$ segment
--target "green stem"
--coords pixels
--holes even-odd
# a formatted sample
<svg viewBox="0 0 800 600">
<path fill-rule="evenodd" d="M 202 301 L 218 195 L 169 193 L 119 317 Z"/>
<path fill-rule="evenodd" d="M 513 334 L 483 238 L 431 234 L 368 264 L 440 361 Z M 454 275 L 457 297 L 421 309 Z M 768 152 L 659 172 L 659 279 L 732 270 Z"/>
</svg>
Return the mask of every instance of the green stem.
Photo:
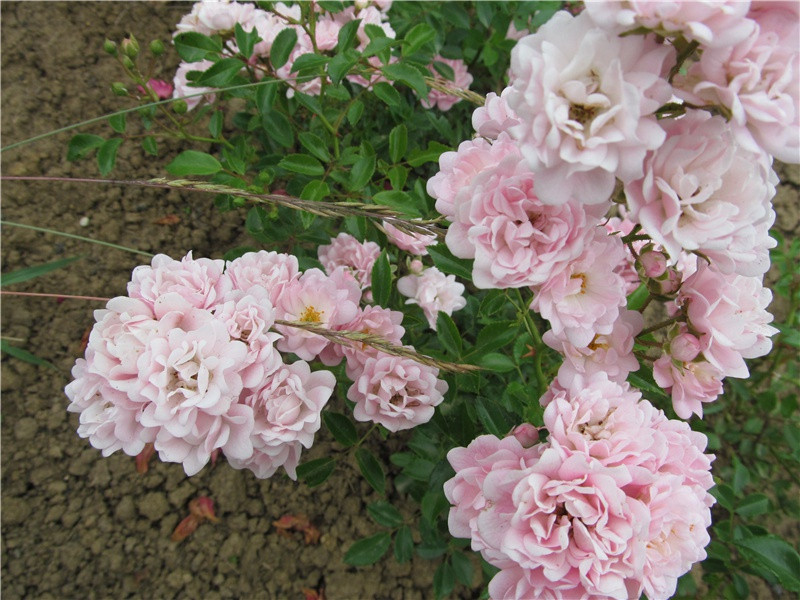
<svg viewBox="0 0 800 600">
<path fill-rule="evenodd" d="M 372 426 L 366 433 L 353 447 L 355 450 L 355 448 L 359 448 L 362 444 L 371 434 L 377 427 L 378 426 L 377 424 L 373 424 Z"/>
<path fill-rule="evenodd" d="M 636 337 L 639 338 L 665 327 L 666 327 L 684 318 L 682 313 L 679 314 L 645 329 Z"/>
<path fill-rule="evenodd" d="M 0 225 L 5 225 L 27 229 L 62 236 L 112 248 L 146 256 L 151 258 L 153 254 L 132 248 L 90 238 L 86 237 L 45 228 L 3 220 L 0 220 Z"/>
</svg>

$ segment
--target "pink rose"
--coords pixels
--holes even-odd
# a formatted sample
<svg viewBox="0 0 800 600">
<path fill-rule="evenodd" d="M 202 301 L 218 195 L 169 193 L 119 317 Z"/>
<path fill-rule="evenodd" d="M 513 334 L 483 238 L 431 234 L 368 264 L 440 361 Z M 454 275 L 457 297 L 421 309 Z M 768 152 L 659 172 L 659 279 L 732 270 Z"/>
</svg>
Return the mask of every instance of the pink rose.
<svg viewBox="0 0 800 600">
<path fill-rule="evenodd" d="M 491 91 L 486 95 L 485 104 L 473 111 L 472 124 L 478 135 L 494 140 L 503 132 L 508 132 L 514 126 L 519 124 L 520 120 L 514 112 L 508 105 L 508 98 L 512 88 L 506 87 L 500 96 Z"/>
<path fill-rule="evenodd" d="M 362 290 L 370 287 L 372 270 L 374 263 L 381 251 L 380 247 L 374 242 L 359 242 L 356 238 L 349 234 L 342 232 L 327 245 L 319 245 L 318 250 L 318 257 L 329 276 L 338 267 L 344 267 L 350 271 L 358 282 Z"/>
<path fill-rule="evenodd" d="M 473 80 L 472 76 L 467 70 L 467 65 L 463 60 L 457 59 L 448 59 L 438 55 L 433 58 L 433 61 L 449 66 L 453 71 L 454 75 L 454 79 L 450 81 L 442 77 L 432 64 L 427 67 L 431 72 L 433 77 L 445 84 L 460 89 L 468 89 Z M 463 99 L 459 97 L 433 88 L 429 92 L 427 98 L 421 100 L 422 107 L 431 108 L 435 106 L 441 111 L 447 111 L 455 104 Z"/>
<path fill-rule="evenodd" d="M 456 282 L 454 275 L 446 275 L 434 267 L 429 267 L 419 275 L 412 274 L 400 278 L 397 283 L 397 288 L 400 293 L 408 298 L 405 304 L 416 304 L 420 306 L 431 328 L 435 330 L 439 311 L 443 312 L 450 316 L 454 312 L 466 306 L 466 300 L 463 295 L 465 289 L 463 284 Z"/>
<path fill-rule="evenodd" d="M 357 421 L 371 421 L 381 424 L 392 432 L 414 427 L 427 422 L 432 418 L 435 406 L 441 403 L 448 388 L 447 382 L 437 378 L 438 369 L 417 363 L 407 358 L 379 354 L 378 356 L 367 358 L 362 371 L 347 392 L 348 399 L 356 403 L 354 414 Z"/>
<path fill-rule="evenodd" d="M 272 305 L 276 305 L 286 286 L 299 277 L 299 268 L 297 258 L 292 255 L 261 250 L 257 252 L 249 252 L 227 263 L 225 274 L 230 280 L 234 288 L 243 291 L 249 290 L 254 286 L 259 286 L 265 288 L 269 294 Z"/>
<path fill-rule="evenodd" d="M 400 230 L 390 223 L 383 221 L 382 226 L 387 236 L 388 241 L 392 243 L 402 250 L 418 256 L 428 255 L 427 246 L 434 245 L 438 242 L 436 234 L 427 235 L 419 233 L 407 233 Z"/>
<path fill-rule="evenodd" d="M 534 34 L 522 39 L 513 49 L 511 59 L 511 88 L 507 101 L 522 123 L 511 130 L 520 143 L 520 150 L 536 175 L 536 194 L 545 204 L 560 204 L 572 198 L 590 205 L 607 201 L 613 190 L 615 177 L 627 182 L 642 176 L 641 164 L 646 151 L 659 148 L 665 136 L 653 113 L 671 97 L 670 86 L 662 76 L 669 65 L 673 49 L 641 36 L 618 37 L 595 27 L 588 15 L 572 16 L 561 10 Z"/>
<path fill-rule="evenodd" d="M 182 62 L 179 66 L 173 80 L 174 90 L 172 94 L 172 98 L 184 98 L 189 111 L 193 109 L 203 101 L 207 103 L 213 103 L 215 99 L 214 88 L 204 87 L 197 87 L 191 86 L 187 78 L 187 74 L 191 71 L 197 71 L 204 72 L 214 64 L 212 61 L 201 61 L 192 63 Z"/>
<path fill-rule="evenodd" d="M 723 382 L 724 374 L 715 366 L 703 360 L 680 361 L 665 353 L 653 363 L 653 375 L 655 382 L 671 395 L 673 408 L 678 416 L 683 419 L 689 419 L 693 413 L 702 419 L 703 413 L 702 404 L 714 401 L 723 392 Z"/>
</svg>

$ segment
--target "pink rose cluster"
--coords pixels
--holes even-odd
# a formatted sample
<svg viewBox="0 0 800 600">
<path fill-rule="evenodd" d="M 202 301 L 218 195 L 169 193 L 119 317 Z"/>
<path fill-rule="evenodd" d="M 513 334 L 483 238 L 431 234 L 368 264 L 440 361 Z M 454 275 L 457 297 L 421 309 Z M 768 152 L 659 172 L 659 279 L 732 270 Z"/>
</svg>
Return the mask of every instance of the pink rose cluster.
<svg viewBox="0 0 800 600">
<path fill-rule="evenodd" d="M 337 13 L 329 13 L 316 4 L 312 7 L 317 11 L 314 41 L 298 23 L 301 19 L 301 4 L 288 5 L 278 1 L 270 11 L 257 8 L 254 4 L 231 1 L 203 0 L 194 4 L 190 13 L 184 16 L 177 25 L 175 35 L 187 32 L 197 32 L 205 35 L 232 34 L 237 23 L 246 32 L 256 31 L 261 39 L 255 46 L 249 62 L 257 77 L 274 76 L 289 83 L 288 96 L 293 96 L 296 91 L 311 95 L 318 95 L 321 88 L 321 79 L 299 80 L 292 70 L 294 62 L 303 55 L 334 50 L 337 44 L 339 31 L 346 23 L 360 18 L 357 34 L 357 50 L 363 50 L 370 40 L 365 30 L 366 24 L 380 27 L 388 37 L 395 38 L 395 32 L 386 19 L 386 14 L 391 6 L 391 1 L 369 2 L 360 2 Z M 189 63 L 181 63 L 174 78 L 175 98 L 203 92 L 210 92 L 203 96 L 198 95 L 185 99 L 190 109 L 198 105 L 203 98 L 212 103 L 214 98 L 211 88 L 192 87 L 187 80 L 187 74 L 191 71 L 205 71 L 213 64 L 209 60 Z M 273 72 L 269 59 L 271 48 L 278 35 L 286 29 L 293 29 L 297 35 L 297 41 L 286 63 Z M 370 82 L 360 76 L 352 75 L 347 79 L 362 86 L 370 86 L 381 79 L 375 76 Z M 235 56 L 239 51 L 232 38 L 227 42 L 224 52 L 225 56 Z M 374 56 L 371 60 L 376 68 L 382 66 L 378 58 Z"/>
<path fill-rule="evenodd" d="M 613 382 L 601 372 L 590 376 L 559 377 L 545 397 L 544 423 L 550 435 L 543 444 L 520 427 L 502 440 L 488 434 L 477 438 L 468 447 L 451 449 L 447 458 L 457 474 L 443 486 L 450 504 L 449 529 L 454 536 L 470 539 L 473 550 L 480 552 L 484 559 L 501 570 L 489 583 L 489 595 L 496 599 L 551 598 L 638 598 L 643 592 L 652 600 L 666 599 L 675 592 L 677 579 L 706 556 L 704 548 L 709 543 L 710 507 L 715 501 L 708 491 L 714 485 L 709 466 L 714 457 L 705 453 L 706 438 L 681 421 L 670 420 L 625 383 Z"/>
<path fill-rule="evenodd" d="M 80 413 L 79 435 L 108 455 L 120 449 L 133 457 L 151 443 L 163 461 L 181 463 L 189 476 L 196 473 L 220 450 L 234 468 L 249 468 L 258 478 L 270 477 L 281 466 L 294 479 L 302 448 L 310 448 L 321 423 L 321 411 L 333 393 L 336 377 L 328 370 L 312 370 L 308 362 L 317 359 L 329 367 L 347 359 L 347 373 L 354 382 L 348 396 L 356 405 L 356 419 L 381 423 L 393 431 L 428 421 L 448 386 L 437 378 L 437 369 L 387 355 L 359 343 L 340 345 L 305 329 L 276 324 L 276 320 L 293 321 L 329 329 L 373 333 L 394 344 L 401 344 L 403 314 L 376 306 L 362 306 L 361 282 L 344 266 L 331 265 L 329 274 L 314 268 L 300 273 L 295 256 L 264 251 L 248 253 L 230 262 L 192 257 L 191 252 L 180 261 L 158 254 L 149 266 L 137 266 L 128 285 L 128 296 L 114 298 L 96 315 L 84 358 L 77 360 L 65 392 L 70 400 L 69 411 Z M 287 353 L 293 353 L 299 360 L 287 362 Z"/>
</svg>

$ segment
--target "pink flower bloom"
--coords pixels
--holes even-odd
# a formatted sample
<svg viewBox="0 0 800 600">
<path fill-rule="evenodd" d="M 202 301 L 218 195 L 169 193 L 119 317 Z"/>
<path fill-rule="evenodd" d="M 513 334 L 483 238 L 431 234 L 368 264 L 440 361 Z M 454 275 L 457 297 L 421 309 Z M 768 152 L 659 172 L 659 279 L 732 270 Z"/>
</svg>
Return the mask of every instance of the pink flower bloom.
<svg viewBox="0 0 800 600">
<path fill-rule="evenodd" d="M 251 30 L 257 10 L 253 4 L 241 4 L 237 2 L 221 2 L 214 0 L 204 0 L 194 4 L 191 13 L 183 17 L 176 27 L 176 34 L 192 31 L 208 35 L 223 31 L 233 30 L 236 23 L 242 25 L 245 30 Z"/>
<path fill-rule="evenodd" d="M 508 105 L 508 98 L 512 88 L 506 87 L 500 96 L 490 91 L 486 96 L 485 104 L 473 111 L 472 124 L 478 135 L 494 140 L 503 132 L 508 133 L 512 127 L 519 124 L 520 120 L 514 112 Z"/>
<path fill-rule="evenodd" d="M 586 347 L 576 347 L 565 340 L 557 338 L 550 329 L 543 336 L 544 343 L 563 355 L 565 360 L 558 372 L 567 371 L 588 376 L 604 371 L 610 380 L 621 383 L 625 381 L 629 373 L 639 369 L 639 363 L 633 352 L 634 338 L 643 328 L 643 317 L 638 311 L 623 310 L 609 334 L 597 334 Z"/>
<path fill-rule="evenodd" d="M 704 47 L 724 47 L 740 42 L 753 30 L 753 24 L 746 16 L 750 2 L 739 0 L 700 0 L 687 2 L 627 0 L 609 0 L 601 2 L 586 2 L 585 10 L 597 25 L 616 33 L 620 33 L 642 27 L 657 31 L 660 35 L 671 36 L 681 35 L 687 40 L 700 42 Z"/>
<path fill-rule="evenodd" d="M 436 201 L 435 209 L 450 220 L 454 216 L 457 203 L 457 196 L 461 190 L 469 187 L 473 178 L 487 169 L 496 166 L 509 154 L 518 154 L 516 143 L 507 135 L 500 135 L 496 141 L 492 143 L 480 138 L 465 141 L 460 144 L 456 152 L 444 152 L 439 159 L 440 171 L 428 181 L 426 187 L 427 191 Z"/>
<path fill-rule="evenodd" d="M 693 413 L 702 419 L 703 413 L 702 404 L 714 401 L 724 391 L 722 382 L 724 375 L 718 368 L 703 360 L 683 361 L 674 358 L 668 354 L 663 354 L 653 365 L 653 375 L 655 382 L 671 395 L 673 408 L 678 416 L 683 419 L 689 419 Z"/>
<path fill-rule="evenodd" d="M 261 286 L 268 291 L 271 303 L 275 307 L 287 284 L 299 278 L 299 268 L 297 258 L 292 255 L 261 250 L 257 252 L 249 252 L 227 263 L 225 274 L 230 280 L 234 288 L 245 292 L 254 286 Z"/>
<path fill-rule="evenodd" d="M 534 193 L 534 176 L 520 155 L 515 153 L 507 156 L 497 165 L 486 169 L 471 179 L 470 183 L 458 192 L 454 215 L 446 236 L 446 244 L 456 256 L 475 259 L 473 270 L 473 281 L 478 288 L 498 288 L 521 287 L 543 284 L 568 263 L 580 256 L 604 206 L 590 213 L 578 202 L 569 202 L 556 206 L 542 204 Z"/>
<path fill-rule="evenodd" d="M 191 250 L 180 262 L 162 254 L 152 258 L 151 266 L 139 265 L 133 271 L 131 281 L 128 285 L 129 297 L 142 299 L 152 307 L 159 298 L 168 293 L 175 292 L 196 308 L 210 308 L 217 304 L 221 298 L 231 287 L 230 281 L 223 275 L 224 261 L 204 258 L 193 260 Z"/>
<path fill-rule="evenodd" d="M 775 241 L 767 235 L 776 216 L 770 202 L 775 193 L 776 176 L 770 167 L 770 158 L 761 151 L 751 152 L 736 144 L 724 119 L 720 117 L 712 117 L 704 111 L 693 111 L 681 118 L 663 123 L 668 136 L 663 146 L 647 156 L 644 163 L 645 178 L 626 184 L 625 189 L 632 218 L 638 221 L 653 240 L 664 247 L 674 263 L 682 250 L 703 252 L 723 271 L 751 275 L 762 275 L 769 267 L 769 248 L 774 247 Z"/>
<path fill-rule="evenodd" d="M 734 275 L 723 275 L 707 265 L 704 261 L 699 261 L 697 271 L 682 284 L 677 303 L 685 308 L 690 328 L 699 335 L 703 357 L 726 376 L 745 378 L 750 374 L 743 359 L 764 356 L 771 350 L 772 344 L 770 338 L 779 331 L 768 324 L 774 319 L 766 309 L 772 299 L 772 292 L 763 286 L 759 278 Z"/>
<path fill-rule="evenodd" d="M 468 89 L 473 80 L 472 75 L 468 73 L 466 64 L 463 60 L 457 59 L 448 59 L 438 55 L 433 58 L 434 62 L 442 63 L 452 68 L 454 75 L 454 79 L 450 81 L 442 77 L 436 70 L 432 64 L 428 67 L 434 77 L 449 86 L 461 89 Z M 422 107 L 431 108 L 435 106 L 441 111 L 447 111 L 455 104 L 462 100 L 460 97 L 432 88 L 429 92 L 427 98 L 421 100 Z"/>
<path fill-rule="evenodd" d="M 318 269 L 311 269 L 304 272 L 300 279 L 289 283 L 284 289 L 277 306 L 276 314 L 283 320 L 317 324 L 329 329 L 335 329 L 355 318 L 358 310 L 357 300 L 353 299 L 351 291 L 342 287 L 334 280 Z M 312 360 L 330 343 L 325 338 L 317 334 L 295 327 L 279 325 L 276 329 L 285 336 L 278 343 L 278 349 L 284 352 L 293 352 L 303 360 Z"/>
<path fill-rule="evenodd" d="M 387 236 L 388 241 L 392 243 L 401 249 L 415 255 L 421 256 L 428 255 L 427 246 L 434 245 L 438 242 L 436 234 L 427 235 L 419 233 L 407 233 L 402 231 L 387 221 L 383 221 L 382 226 Z"/>
<path fill-rule="evenodd" d="M 348 399 L 356 403 L 353 416 L 359 421 L 372 421 L 382 425 L 391 431 L 408 429 L 429 421 L 433 415 L 435 406 L 441 403 L 448 388 L 447 382 L 437 378 L 438 369 L 417 363 L 411 359 L 381 354 L 367 358 L 362 372 L 347 392 Z"/>
<path fill-rule="evenodd" d="M 160 99 L 164 99 L 172 97 L 173 91 L 173 85 L 162 80 L 151 78 L 148 82 L 148 86 L 156 95 Z M 146 94 L 147 92 L 143 86 L 137 86 L 137 90 L 141 94 Z"/>
<path fill-rule="evenodd" d="M 344 267 L 350 271 L 358 282 L 362 290 L 370 287 L 372 269 L 381 249 L 374 241 L 360 242 L 352 235 L 342 232 L 327 245 L 318 246 L 318 257 L 329 276 L 338 267 Z"/>
<path fill-rule="evenodd" d="M 522 154 L 536 174 L 536 193 L 545 204 L 560 204 L 571 198 L 590 204 L 605 202 L 613 191 L 615 176 L 626 182 L 642 176 L 641 164 L 646 151 L 659 147 L 665 136 L 653 113 L 671 97 L 670 86 L 662 76 L 672 54 L 671 48 L 639 36 L 620 38 L 595 27 L 588 15 L 572 16 L 561 10 L 533 35 L 523 38 L 511 52 L 511 83 L 513 88 L 508 97 L 508 103 L 523 123 L 511 130 L 519 141 Z"/>
<path fill-rule="evenodd" d="M 249 468 L 258 478 L 267 478 L 274 474 L 278 467 L 283 466 L 291 479 L 296 479 L 296 469 L 302 447 L 311 448 L 314 436 L 321 426 L 321 412 L 331 395 L 336 383 L 334 375 L 326 370 L 312 372 L 306 362 L 298 361 L 290 365 L 284 365 L 268 379 L 263 387 L 243 400 L 245 404 L 252 408 L 254 415 L 254 426 L 251 438 L 254 449 L 253 455 L 243 460 L 229 460 L 234 468 Z"/>
<path fill-rule="evenodd" d="M 315 39 L 318 50 L 323 51 L 333 50 L 336 46 L 338 42 L 338 35 L 343 23 L 336 19 L 331 14 L 322 14 L 317 18 L 315 30 Z"/>
<path fill-rule="evenodd" d="M 746 21 L 753 26 L 746 39 L 704 50 L 699 61 L 690 67 L 686 76 L 676 78 L 677 94 L 695 104 L 719 104 L 728 108 L 731 114 L 730 125 L 738 142 L 749 151 L 756 152 L 762 148 L 783 162 L 800 163 L 800 54 L 797 49 L 800 42 L 800 19 L 795 2 L 753 2 Z M 741 9 L 748 3 L 737 4 Z"/>
<path fill-rule="evenodd" d="M 450 316 L 454 312 L 466 306 L 466 300 L 463 295 L 465 289 L 463 284 L 456 282 L 454 275 L 446 275 L 434 267 L 426 268 L 420 275 L 408 275 L 400 278 L 397 283 L 397 289 L 403 295 L 409 298 L 405 304 L 419 304 L 431 328 L 435 330 L 439 311 L 443 312 Z"/>
<path fill-rule="evenodd" d="M 201 61 L 192 63 L 182 62 L 179 66 L 173 80 L 174 87 L 173 98 L 184 98 L 189 111 L 191 110 L 203 101 L 210 103 L 214 102 L 215 97 L 214 93 L 214 88 L 202 87 L 193 87 L 187 79 L 187 74 L 191 71 L 195 71 L 204 72 L 214 64 L 212 61 Z"/>
<path fill-rule="evenodd" d="M 589 242 L 581 255 L 556 273 L 536 290 L 530 307 L 550 322 L 554 338 L 566 341 L 577 348 L 587 347 L 596 336 L 610 334 L 626 301 L 623 280 L 614 270 L 624 257 L 623 243 L 615 236 L 608 236 L 599 228 L 595 233 L 595 238 Z"/>
</svg>

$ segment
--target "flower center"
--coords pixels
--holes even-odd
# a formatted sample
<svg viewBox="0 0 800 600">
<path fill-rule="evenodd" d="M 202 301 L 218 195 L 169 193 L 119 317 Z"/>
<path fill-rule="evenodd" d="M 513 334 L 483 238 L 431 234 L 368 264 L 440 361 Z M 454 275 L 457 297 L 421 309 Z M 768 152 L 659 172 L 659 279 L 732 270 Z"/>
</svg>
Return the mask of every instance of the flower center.
<svg viewBox="0 0 800 600">
<path fill-rule="evenodd" d="M 587 281 L 586 274 L 581 273 L 571 275 L 571 279 L 578 279 L 581 281 L 580 288 L 580 292 L 578 293 L 585 294 L 587 285 Z"/>
<path fill-rule="evenodd" d="M 592 121 L 599 111 L 599 107 L 593 106 L 589 106 L 582 104 L 570 104 L 568 116 L 571 120 L 576 121 L 583 126 Z"/>
<path fill-rule="evenodd" d="M 325 311 L 321 310 L 317 310 L 314 306 L 307 306 L 300 316 L 300 321 L 306 323 L 321 323 L 321 318 Z"/>
</svg>

